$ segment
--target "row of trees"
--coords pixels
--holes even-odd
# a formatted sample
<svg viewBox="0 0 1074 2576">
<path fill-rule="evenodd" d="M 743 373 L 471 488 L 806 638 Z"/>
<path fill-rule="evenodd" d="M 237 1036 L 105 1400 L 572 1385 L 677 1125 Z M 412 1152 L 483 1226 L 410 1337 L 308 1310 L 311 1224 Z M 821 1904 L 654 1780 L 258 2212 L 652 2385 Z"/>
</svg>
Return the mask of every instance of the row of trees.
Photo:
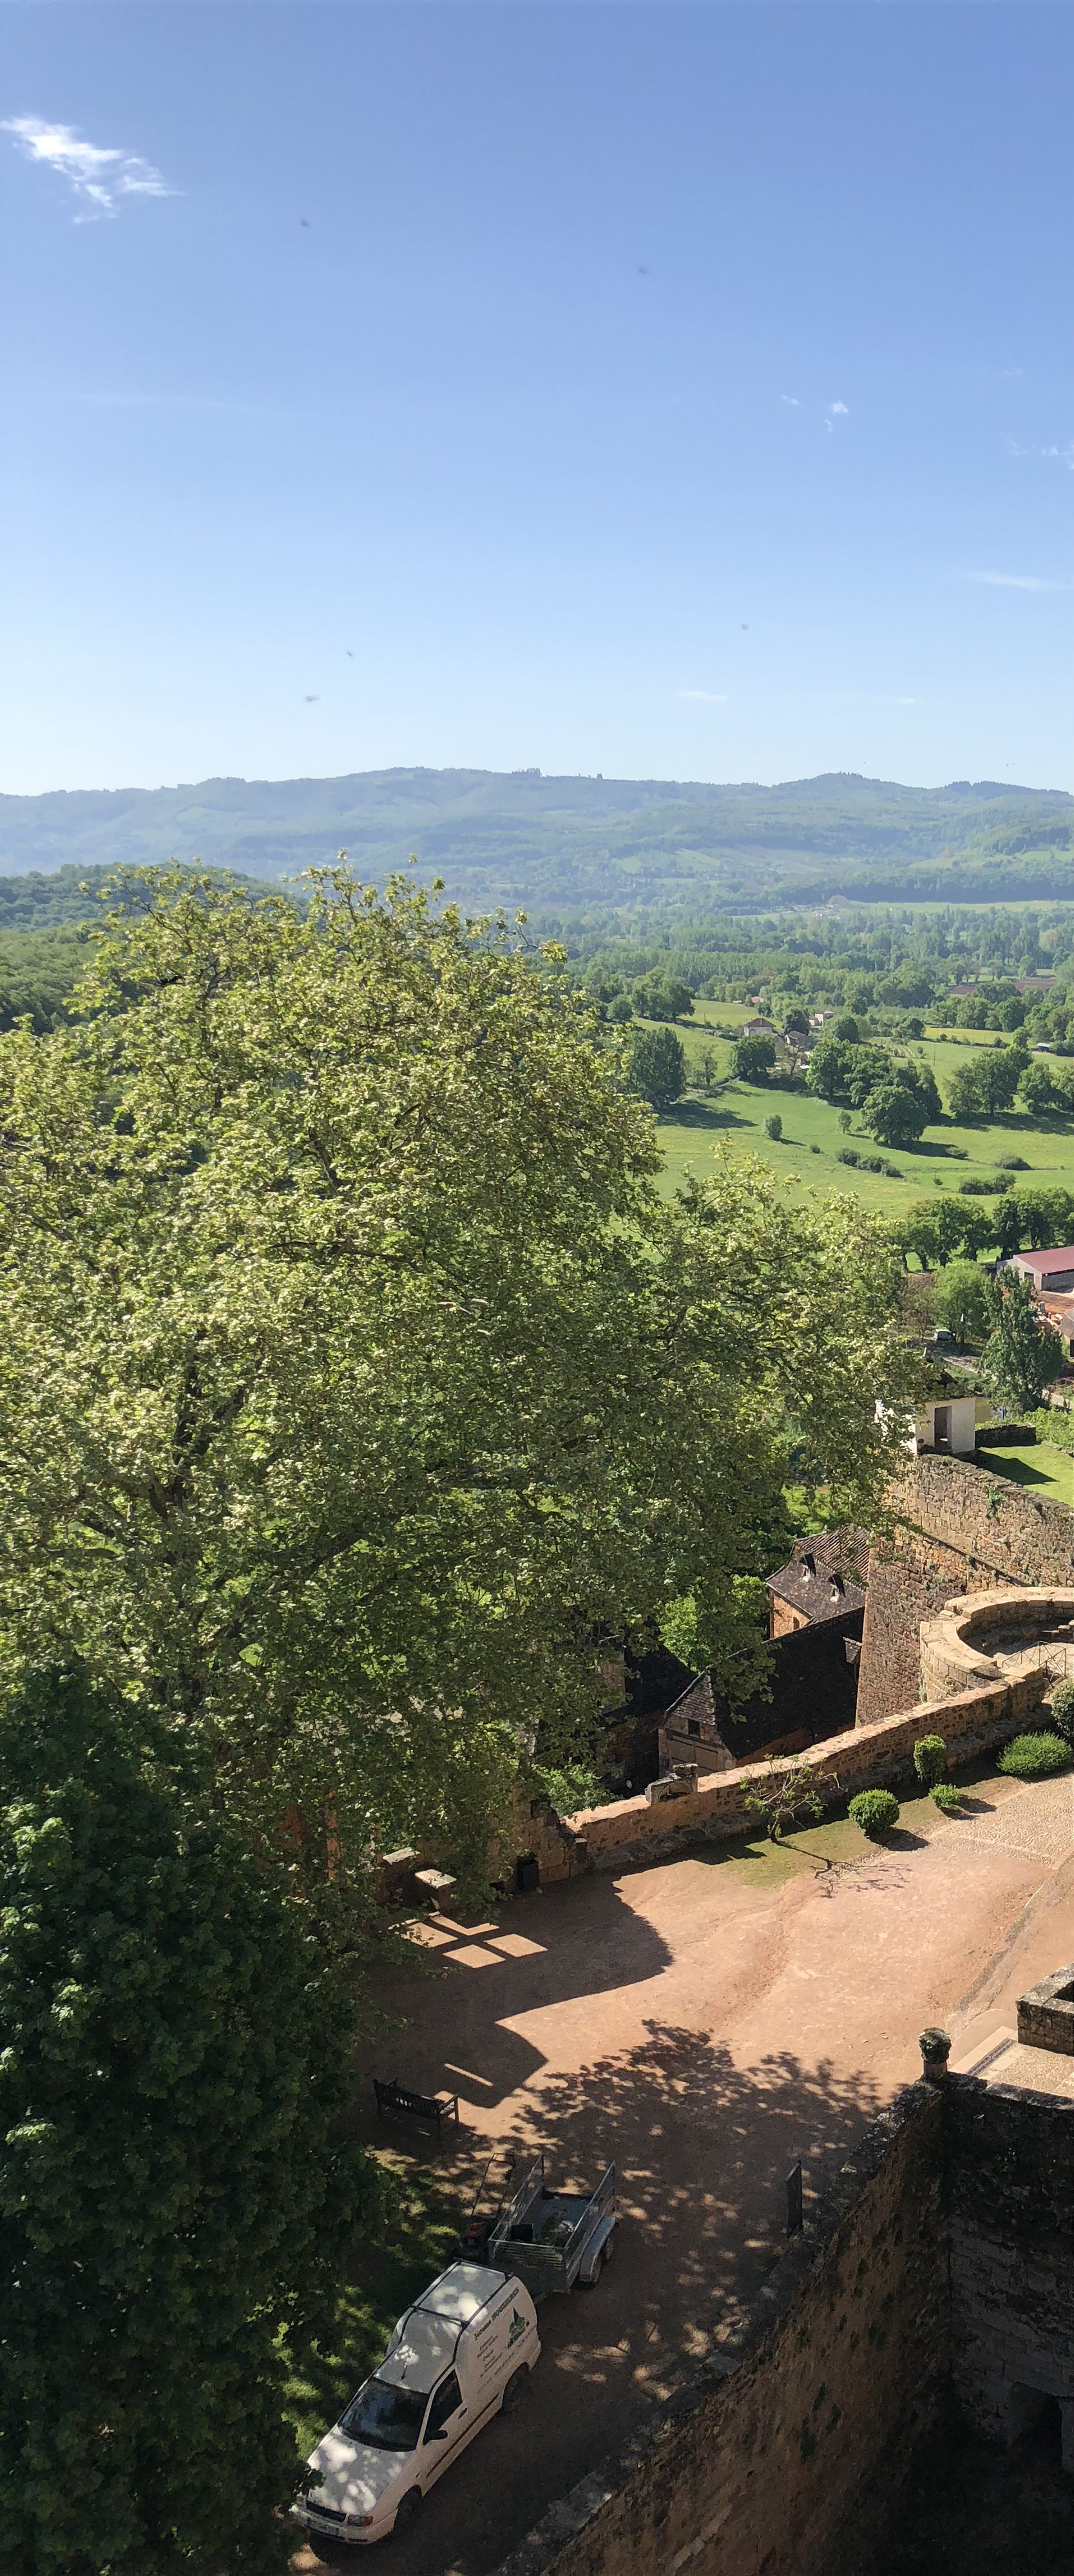
<svg viewBox="0 0 1074 2576">
<path fill-rule="evenodd" d="M 345 2093 L 341 1961 L 356 1992 L 373 1935 L 375 1854 L 421 1835 L 477 1887 L 509 1808 L 524 1726 L 546 1765 L 584 1755 L 597 1717 L 596 1638 L 664 1630 L 715 1661 L 732 1692 L 751 1686 L 752 1584 L 787 1544 L 786 1481 L 822 1486 L 843 1518 L 869 1520 L 886 1476 L 886 1432 L 914 1391 L 894 1312 L 891 1246 L 880 1224 L 846 1201 L 794 1210 L 762 1168 L 732 1159 L 667 1203 L 652 1121 L 597 1016 L 555 967 L 538 973 L 497 930 L 439 912 L 405 880 L 378 896 L 337 869 L 316 878 L 308 908 L 173 873 L 138 880 L 100 938 L 85 1015 L 41 1038 L 24 1026 L 0 1040 L 0 1666 L 8 1804 L 0 1831 L 2 2094 L 12 2160 L 0 2212 L 0 2566 L 22 2576 L 152 2576 L 173 2566 L 266 2566 L 286 2548 L 273 2517 L 296 2471 L 282 2417 L 287 2353 L 324 2326 L 329 2215 L 337 2248 L 370 2199 L 361 2163 L 331 2145 Z"/>
</svg>

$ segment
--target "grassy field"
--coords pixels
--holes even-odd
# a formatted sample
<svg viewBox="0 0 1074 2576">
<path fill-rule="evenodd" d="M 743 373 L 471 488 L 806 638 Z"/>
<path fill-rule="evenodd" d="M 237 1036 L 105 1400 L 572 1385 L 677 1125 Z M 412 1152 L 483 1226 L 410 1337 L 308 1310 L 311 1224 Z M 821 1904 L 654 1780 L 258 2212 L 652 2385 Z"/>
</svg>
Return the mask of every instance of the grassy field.
<svg viewBox="0 0 1074 2576">
<path fill-rule="evenodd" d="M 990 1446 L 978 1452 L 977 1463 L 981 1469 L 1028 1486 L 1043 1496 L 1049 1496 L 1069 1507 L 1074 1506 L 1074 1456 L 1048 1442 L 1039 1442 L 1035 1445 Z"/>
<path fill-rule="evenodd" d="M 896 1216 L 935 1188 L 957 1192 L 961 1180 L 994 1171 L 996 1155 L 1017 1150 L 1030 1168 L 1024 1178 L 1074 1188 L 1074 1123 L 1062 1118 L 1039 1124 L 1017 1110 L 998 1122 L 969 1127 L 944 1126 L 928 1129 L 915 1150 L 881 1148 L 865 1135 L 855 1114 L 849 1135 L 839 1130 L 839 1110 L 811 1096 L 734 1083 L 713 1098 L 686 1098 L 658 1125 L 669 1195 L 690 1172 L 703 1178 L 718 1145 L 756 1154 L 778 1174 L 824 1192 L 836 1189 L 857 1196 L 873 1211 Z M 738 1026 L 755 1014 L 745 1005 L 698 1003 L 693 1020 L 678 1029 L 690 1067 L 699 1075 L 704 1056 L 711 1053 L 717 1078 L 729 1068 L 731 1041 L 716 1036 L 716 1025 Z M 930 1030 L 912 1050 L 930 1063 L 944 1096 L 956 1070 L 982 1044 L 992 1044 L 991 1034 L 961 1031 L 949 1037 Z M 867 1153 L 880 1153 L 901 1172 L 899 1180 L 858 1171 L 837 1162 L 838 1149 L 849 1144 Z M 764 1136 L 764 1120 L 774 1112 L 781 1116 L 786 1134 L 778 1144 Z M 952 1149 L 963 1149 L 967 1159 L 957 1159 Z"/>
</svg>

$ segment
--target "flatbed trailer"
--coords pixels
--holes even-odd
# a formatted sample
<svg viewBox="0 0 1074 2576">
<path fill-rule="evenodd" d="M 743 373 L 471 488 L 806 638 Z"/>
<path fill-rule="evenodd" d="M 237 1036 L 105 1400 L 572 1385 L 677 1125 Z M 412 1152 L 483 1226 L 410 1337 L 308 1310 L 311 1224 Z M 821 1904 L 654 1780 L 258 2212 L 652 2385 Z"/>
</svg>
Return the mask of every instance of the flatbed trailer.
<svg viewBox="0 0 1074 2576">
<path fill-rule="evenodd" d="M 578 2282 L 591 2287 L 612 2255 L 617 2223 L 616 2166 L 610 2163 L 591 2194 L 551 2190 L 545 2180 L 545 2160 L 542 2153 L 532 2164 L 490 2232 L 487 2260 L 514 2270 L 536 2301 L 548 2294 L 569 2292 Z"/>
</svg>

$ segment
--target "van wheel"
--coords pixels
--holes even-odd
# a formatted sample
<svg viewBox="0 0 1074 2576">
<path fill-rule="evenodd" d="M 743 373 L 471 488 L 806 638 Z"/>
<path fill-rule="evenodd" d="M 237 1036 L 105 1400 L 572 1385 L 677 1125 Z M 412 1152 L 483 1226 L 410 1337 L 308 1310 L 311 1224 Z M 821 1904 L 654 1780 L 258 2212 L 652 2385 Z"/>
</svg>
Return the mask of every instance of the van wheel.
<svg viewBox="0 0 1074 2576">
<path fill-rule="evenodd" d="M 421 2509 L 423 2499 L 419 2489 L 413 2486 L 402 2499 L 398 2508 L 392 2528 L 393 2534 L 403 2534 L 412 2528 Z"/>
<path fill-rule="evenodd" d="M 501 2403 L 501 2412 L 510 2413 L 516 2408 L 526 2391 L 529 2377 L 528 2367 L 523 2365 L 513 2373 L 506 2386 Z"/>
</svg>

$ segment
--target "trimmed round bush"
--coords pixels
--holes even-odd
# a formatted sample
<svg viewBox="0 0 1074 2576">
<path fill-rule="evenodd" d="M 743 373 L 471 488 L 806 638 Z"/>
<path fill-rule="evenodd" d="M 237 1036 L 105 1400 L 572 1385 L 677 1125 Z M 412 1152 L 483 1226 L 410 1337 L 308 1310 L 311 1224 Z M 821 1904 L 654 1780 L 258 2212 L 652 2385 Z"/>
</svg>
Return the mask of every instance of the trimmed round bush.
<svg viewBox="0 0 1074 2576">
<path fill-rule="evenodd" d="M 961 1803 L 960 1792 L 953 1784 L 943 1781 L 937 1781 L 930 1785 L 928 1794 L 931 1800 L 942 1813 L 949 1814 L 959 1810 Z"/>
<path fill-rule="evenodd" d="M 1069 1744 L 1074 1745 L 1074 1681 L 1060 1681 L 1053 1690 L 1051 1700 L 1051 1715 L 1054 1730 Z"/>
<path fill-rule="evenodd" d="M 899 1801 L 891 1791 L 884 1789 L 870 1789 L 858 1794 L 849 1801 L 848 1813 L 864 1834 L 873 1837 L 895 1824 L 899 1814 Z"/>
<path fill-rule="evenodd" d="M 931 1734 L 915 1741 L 913 1752 L 914 1767 L 919 1782 L 927 1789 L 944 1778 L 947 1768 L 947 1749 L 945 1740 L 939 1734 Z"/>
<path fill-rule="evenodd" d="M 1071 1746 L 1055 1733 L 1019 1735 L 1007 1745 L 999 1759 L 1000 1772 L 1029 1780 L 1052 1776 L 1068 1767 L 1071 1760 Z"/>
</svg>

